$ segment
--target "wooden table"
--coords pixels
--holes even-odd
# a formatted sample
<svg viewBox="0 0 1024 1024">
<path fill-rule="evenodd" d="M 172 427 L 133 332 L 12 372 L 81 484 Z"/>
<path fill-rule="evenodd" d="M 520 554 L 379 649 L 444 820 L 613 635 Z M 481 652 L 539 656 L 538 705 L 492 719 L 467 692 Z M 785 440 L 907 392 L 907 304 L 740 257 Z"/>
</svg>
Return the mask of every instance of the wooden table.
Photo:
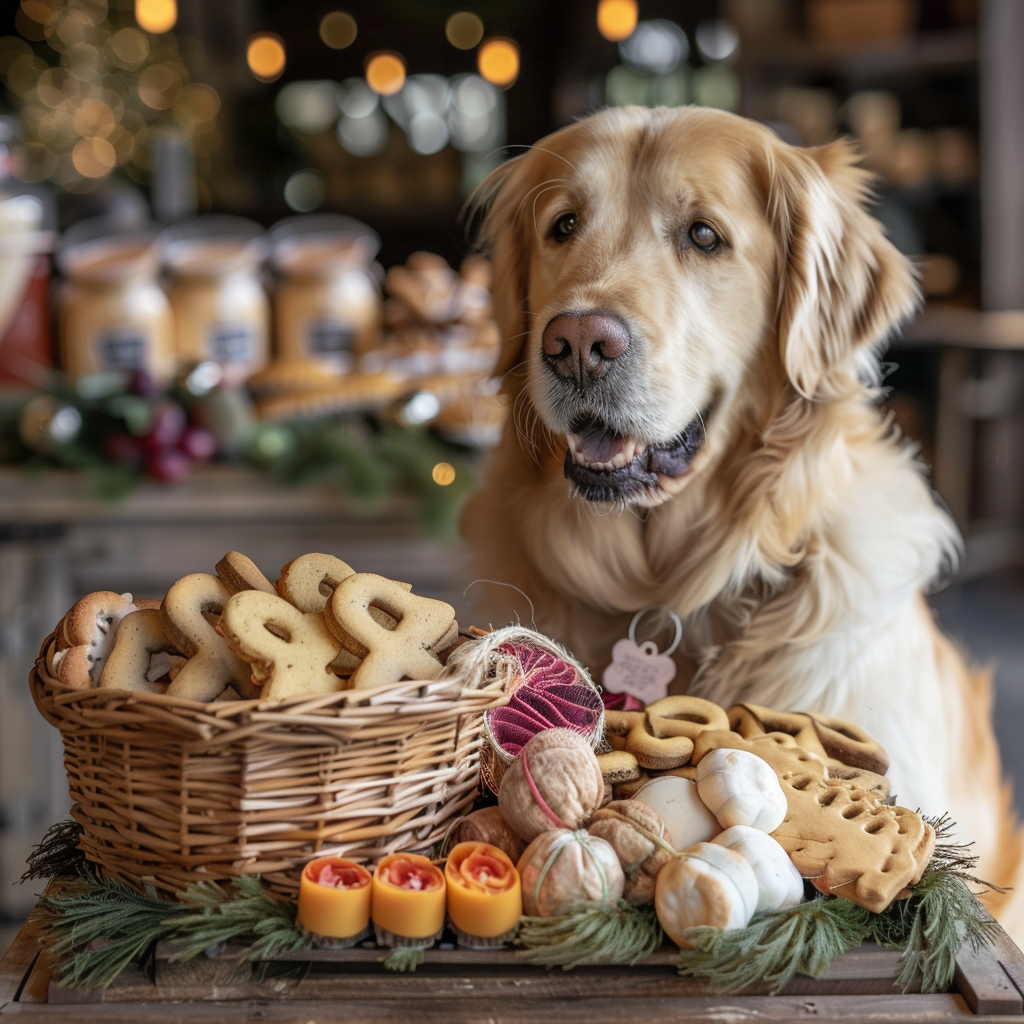
<svg viewBox="0 0 1024 1024">
<path fill-rule="evenodd" d="M 1002 934 L 994 947 L 980 954 L 960 953 L 954 991 L 941 994 L 899 994 L 892 984 L 901 967 L 899 953 L 868 944 L 834 961 L 827 979 L 798 978 L 778 997 L 755 992 L 738 995 L 714 995 L 703 982 L 678 977 L 672 965 L 673 954 L 669 949 L 630 967 L 601 966 L 549 971 L 522 962 L 511 950 L 488 953 L 434 949 L 414 974 L 394 974 L 382 968 L 380 950 L 320 951 L 290 955 L 272 963 L 266 976 L 230 953 L 175 966 L 158 947 L 153 980 L 130 968 L 106 992 L 86 995 L 59 986 L 52 979 L 52 962 L 37 942 L 41 917 L 36 910 L 0 963 L 0 1016 L 39 1024 L 109 1022 L 121 1024 L 228 1024 L 259 1021 L 268 1024 L 452 1024 L 483 1021 L 493 1024 L 650 1024 L 677 1021 L 706 1024 L 753 1021 L 840 1021 L 903 1024 L 958 1022 L 1001 1024 L 1024 1021 L 1024 955 Z"/>
</svg>

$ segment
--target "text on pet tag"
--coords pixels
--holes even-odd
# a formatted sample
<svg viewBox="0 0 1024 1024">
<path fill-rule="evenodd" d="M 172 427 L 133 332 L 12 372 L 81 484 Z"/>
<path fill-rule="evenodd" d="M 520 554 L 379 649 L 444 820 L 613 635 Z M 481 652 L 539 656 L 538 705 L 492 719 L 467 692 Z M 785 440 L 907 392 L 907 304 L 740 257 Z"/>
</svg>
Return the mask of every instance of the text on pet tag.
<svg viewBox="0 0 1024 1024">
<path fill-rule="evenodd" d="M 601 679 L 605 689 L 612 692 L 630 694 L 647 705 L 666 696 L 669 684 L 676 675 L 676 666 L 671 656 L 681 641 L 682 625 L 677 615 L 669 613 L 676 628 L 675 638 L 666 652 L 660 653 L 656 644 L 650 640 L 637 644 L 635 637 L 638 620 L 651 609 L 644 609 L 636 614 L 631 623 L 628 637 L 617 641 L 612 650 L 612 662 L 605 669 Z"/>
</svg>

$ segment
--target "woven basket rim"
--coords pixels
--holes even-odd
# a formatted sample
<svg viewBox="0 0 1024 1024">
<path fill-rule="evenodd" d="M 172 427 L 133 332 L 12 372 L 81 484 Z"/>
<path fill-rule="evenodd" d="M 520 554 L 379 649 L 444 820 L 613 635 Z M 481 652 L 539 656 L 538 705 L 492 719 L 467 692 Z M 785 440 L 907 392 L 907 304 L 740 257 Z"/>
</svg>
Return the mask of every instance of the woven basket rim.
<svg viewBox="0 0 1024 1024">
<path fill-rule="evenodd" d="M 329 693 L 310 693 L 272 699 L 234 699 L 200 702 L 170 695 L 140 691 L 93 687 L 78 689 L 69 687 L 50 673 L 47 662 L 56 645 L 55 631 L 44 640 L 35 662 L 32 676 L 57 713 L 64 707 L 84 714 L 91 708 L 106 708 L 110 705 L 130 707 L 138 711 L 149 710 L 226 725 L 258 713 L 261 719 L 271 721 L 279 718 L 282 724 L 294 721 L 298 716 L 309 715 L 336 718 L 347 709 L 357 710 L 367 706 L 393 706 L 396 714 L 455 701 L 471 695 L 498 696 L 504 694 L 501 680 L 482 681 L 480 685 L 468 686 L 453 677 L 441 677 L 431 680 L 407 680 L 379 687 L 341 690 Z"/>
</svg>

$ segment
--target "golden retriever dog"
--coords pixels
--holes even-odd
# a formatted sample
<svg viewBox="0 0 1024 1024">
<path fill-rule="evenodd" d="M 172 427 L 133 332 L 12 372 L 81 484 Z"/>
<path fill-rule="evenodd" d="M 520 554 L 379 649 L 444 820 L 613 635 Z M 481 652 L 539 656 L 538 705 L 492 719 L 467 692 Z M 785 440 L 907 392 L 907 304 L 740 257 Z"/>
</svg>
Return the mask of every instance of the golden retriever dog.
<svg viewBox="0 0 1024 1024">
<path fill-rule="evenodd" d="M 500 362 L 511 409 L 505 432 L 462 522 L 483 576 L 518 586 L 535 605 L 535 622 L 599 674 L 638 609 L 673 610 L 685 624 L 675 687 L 728 706 L 739 701 L 845 717 L 874 734 L 890 752 L 892 788 L 901 804 L 932 814 L 950 812 L 981 855 L 980 877 L 1014 886 L 1022 852 L 991 726 L 991 680 L 972 670 L 936 626 L 921 592 L 955 565 L 960 541 L 952 520 L 936 503 L 913 451 L 880 411 L 878 346 L 919 303 L 914 271 L 865 209 L 870 181 L 845 140 L 810 150 L 787 145 L 761 124 L 710 109 L 619 108 L 602 112 L 549 136 L 493 173 L 474 200 L 483 240 L 493 257 L 495 313 L 504 342 Z M 1022 940 L 1024 931 L 1011 917 L 1012 895 L 989 902 Z"/>
</svg>

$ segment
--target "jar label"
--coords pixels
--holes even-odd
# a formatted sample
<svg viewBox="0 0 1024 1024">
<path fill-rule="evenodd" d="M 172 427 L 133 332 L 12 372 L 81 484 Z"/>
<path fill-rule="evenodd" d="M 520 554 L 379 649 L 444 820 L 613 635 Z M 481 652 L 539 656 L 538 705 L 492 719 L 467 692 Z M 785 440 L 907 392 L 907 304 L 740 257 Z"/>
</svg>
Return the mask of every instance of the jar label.
<svg viewBox="0 0 1024 1024">
<path fill-rule="evenodd" d="M 310 355 L 328 355 L 350 352 L 356 334 L 348 324 L 326 321 L 317 321 L 309 324 L 307 331 L 307 342 Z"/>
<path fill-rule="evenodd" d="M 210 359 L 222 363 L 249 363 L 255 356 L 256 344 L 256 332 L 251 326 L 243 324 L 216 324 L 209 330 L 207 348 Z"/>
<path fill-rule="evenodd" d="M 138 327 L 129 326 L 110 330 L 98 336 L 95 344 L 98 363 L 102 369 L 113 370 L 137 370 L 146 368 L 147 335 Z"/>
</svg>

